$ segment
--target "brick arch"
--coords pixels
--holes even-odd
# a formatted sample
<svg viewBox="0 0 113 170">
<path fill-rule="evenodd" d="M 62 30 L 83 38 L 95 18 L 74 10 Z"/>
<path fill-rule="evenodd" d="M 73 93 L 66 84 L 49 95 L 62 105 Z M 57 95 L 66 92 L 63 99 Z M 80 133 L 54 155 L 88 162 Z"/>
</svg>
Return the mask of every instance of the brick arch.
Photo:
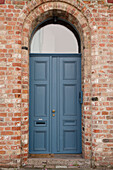
<svg viewBox="0 0 113 170">
<path fill-rule="evenodd" d="M 56 0 L 57 1 L 51 0 L 43 0 L 45 1 L 41 0 L 32 0 L 29 2 L 28 3 L 26 6 L 25 5 L 21 12 L 19 16 L 21 22 L 24 23 L 26 18 L 28 17 L 31 12 L 32 11 L 40 6 L 44 4 L 51 3 L 51 2 L 54 3 L 61 3 L 59 4 L 64 3 L 70 5 L 71 5 L 71 9 L 74 8 L 72 9 L 76 8 L 80 11 L 82 12 L 80 13 L 84 14 L 82 15 L 88 19 L 90 19 L 91 13 L 89 9 L 86 4 L 82 1 L 78 0 L 73 1 L 67 0 L 58 0 L 60 1 Z"/>
<path fill-rule="evenodd" d="M 60 17 L 66 20 L 72 24 L 76 27 L 80 35 L 82 44 L 81 43 L 82 51 L 82 88 L 84 92 L 84 102 L 82 108 L 82 150 L 84 158 L 86 158 L 90 159 L 91 151 L 91 104 L 90 99 L 85 96 L 90 96 L 91 88 L 90 80 L 91 78 L 91 67 L 89 63 L 91 62 L 90 41 L 90 29 L 89 25 L 85 16 L 87 13 L 87 8 L 84 7 L 84 4 L 79 4 L 82 6 L 78 6 L 77 1 L 76 3 L 72 5 L 63 0 L 63 2 L 57 1 L 53 2 L 49 2 L 46 0 L 45 4 L 40 0 L 35 1 L 35 0 L 30 3 L 29 2 L 28 7 L 24 8 L 20 20 L 23 21 L 22 40 L 22 118 L 21 116 L 22 124 L 22 128 L 21 132 L 22 136 L 21 142 L 22 146 L 22 161 L 24 164 L 27 159 L 28 155 L 29 135 L 29 42 L 31 35 L 32 32 L 36 26 L 36 25 L 40 23 L 49 17 L 51 17 L 54 13 Z M 86 135 L 87 137 L 87 143 L 86 140 Z M 90 13 L 87 14 L 90 15 Z M 81 12 L 80 10 L 81 7 Z"/>
</svg>

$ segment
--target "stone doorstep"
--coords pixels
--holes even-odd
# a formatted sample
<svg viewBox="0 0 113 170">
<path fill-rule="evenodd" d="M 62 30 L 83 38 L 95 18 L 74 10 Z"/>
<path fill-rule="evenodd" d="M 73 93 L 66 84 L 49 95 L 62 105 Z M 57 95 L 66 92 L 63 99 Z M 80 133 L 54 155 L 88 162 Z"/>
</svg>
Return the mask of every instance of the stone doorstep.
<svg viewBox="0 0 113 170">
<path fill-rule="evenodd" d="M 0 168 L 0 170 L 30 170 L 31 168 Z M 85 168 L 85 169 L 82 168 L 83 169 L 80 168 L 75 170 L 94 170 L 90 168 L 90 169 L 88 168 L 87 169 Z M 56 170 L 64 170 L 64 168 L 61 168 Z M 37 168 L 32 168 L 32 170 L 36 170 Z M 42 168 L 41 169 L 38 168 L 38 170 L 42 170 Z M 69 168 L 69 170 L 73 170 L 73 169 Z M 50 169 L 50 170 L 54 170 L 54 169 Z M 49 170 L 48 168 L 47 170 Z M 44 169 L 43 170 L 44 170 Z M 96 169 L 95 170 L 96 170 Z"/>
<path fill-rule="evenodd" d="M 82 159 L 84 158 L 74 159 L 66 159 L 50 158 L 29 158 L 26 165 L 25 164 L 25 168 L 49 168 L 60 169 L 58 168 L 62 169 L 61 168 L 65 169 L 67 168 L 71 169 L 82 168 L 86 168 L 84 167 L 89 168 L 90 166 L 90 161 L 88 160 Z"/>
<path fill-rule="evenodd" d="M 33 169 L 29 168 L 0 168 L 0 170 L 45 170 L 41 168 L 31 168 Z M 104 169 L 100 168 L 102 169 L 99 168 L 99 169 L 85 168 L 76 168 L 76 170 L 113 170 L 113 169 Z M 65 170 L 66 169 L 64 168 L 59 168 L 61 169 L 56 169 L 56 170 Z M 48 170 L 55 170 L 55 167 L 54 169 L 53 167 L 52 169 L 51 168 L 49 169 L 50 168 L 46 169 Z M 73 168 L 67 168 L 66 170 L 73 170 Z"/>
<path fill-rule="evenodd" d="M 47 168 L 47 170 L 56 170 L 54 169 L 59 170 L 66 170 L 64 169 L 68 170 L 66 169 L 70 170 L 74 170 L 73 169 L 73 168 Z M 94 170 L 90 168 L 84 168 L 86 169 L 82 168 L 74 168 L 75 169 L 78 170 Z M 37 170 L 35 169 L 40 170 L 46 170 L 41 168 L 38 168 L 34 169 L 36 168 L 32 169 L 33 170 Z M 27 168 L 23 169 L 18 169 L 21 170 L 31 170 L 29 169 L 25 169 Z M 95 168 L 95 170 L 96 170 L 96 169 Z M 102 169 L 101 168 L 101 170 L 102 170 Z"/>
</svg>

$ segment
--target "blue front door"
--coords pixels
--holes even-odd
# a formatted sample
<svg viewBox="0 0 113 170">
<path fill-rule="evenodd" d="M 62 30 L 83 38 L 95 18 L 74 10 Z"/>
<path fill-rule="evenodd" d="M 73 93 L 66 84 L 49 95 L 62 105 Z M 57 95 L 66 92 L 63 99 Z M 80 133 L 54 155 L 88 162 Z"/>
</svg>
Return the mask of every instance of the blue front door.
<svg viewBox="0 0 113 170">
<path fill-rule="evenodd" d="M 51 55 L 47 54 L 30 54 L 30 105 L 29 128 L 29 152 L 33 154 L 65 153 L 81 153 L 81 106 L 79 96 L 81 89 L 81 71 L 80 73 L 81 58 L 80 54 L 55 54 Z"/>
</svg>

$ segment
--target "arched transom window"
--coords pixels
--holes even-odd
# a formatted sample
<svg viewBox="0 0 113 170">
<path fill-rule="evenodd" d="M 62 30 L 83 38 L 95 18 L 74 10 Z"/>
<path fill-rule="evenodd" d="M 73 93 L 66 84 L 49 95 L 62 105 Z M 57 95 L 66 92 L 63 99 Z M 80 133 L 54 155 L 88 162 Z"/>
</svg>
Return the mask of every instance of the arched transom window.
<svg viewBox="0 0 113 170">
<path fill-rule="evenodd" d="M 79 47 L 77 39 L 73 32 L 66 27 L 62 25 L 58 24 L 49 24 L 37 30 L 31 40 L 30 54 L 31 53 L 79 53 Z"/>
</svg>

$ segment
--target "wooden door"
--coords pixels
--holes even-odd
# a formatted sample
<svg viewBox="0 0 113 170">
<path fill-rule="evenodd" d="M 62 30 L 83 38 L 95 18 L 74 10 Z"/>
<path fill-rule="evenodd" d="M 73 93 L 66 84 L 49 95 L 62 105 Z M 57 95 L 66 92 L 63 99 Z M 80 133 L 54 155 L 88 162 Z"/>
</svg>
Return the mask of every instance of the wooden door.
<svg viewBox="0 0 113 170">
<path fill-rule="evenodd" d="M 79 95 L 81 91 L 81 69 L 80 65 L 81 61 L 80 54 L 31 54 L 30 57 L 30 104 L 29 129 L 30 133 L 29 140 L 29 152 L 33 154 L 37 154 L 62 153 L 81 153 L 81 104 L 79 100 Z"/>
</svg>

